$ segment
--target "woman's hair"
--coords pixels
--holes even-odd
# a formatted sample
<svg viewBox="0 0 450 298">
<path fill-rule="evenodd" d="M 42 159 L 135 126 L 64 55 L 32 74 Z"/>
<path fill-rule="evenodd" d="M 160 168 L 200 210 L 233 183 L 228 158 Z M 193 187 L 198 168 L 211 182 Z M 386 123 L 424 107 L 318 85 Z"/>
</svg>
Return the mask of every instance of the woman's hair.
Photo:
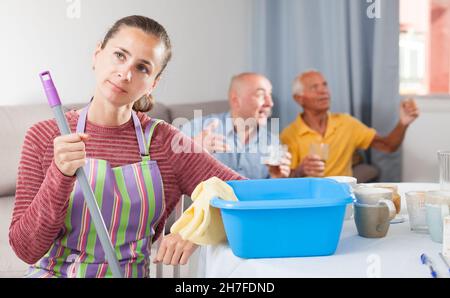
<svg viewBox="0 0 450 298">
<path fill-rule="evenodd" d="M 151 34 L 158 38 L 164 44 L 165 48 L 165 55 L 160 73 L 156 77 L 157 80 L 165 69 L 172 56 L 172 48 L 170 39 L 164 27 L 153 19 L 144 16 L 132 15 L 123 18 L 117 21 L 109 30 L 105 36 L 100 49 L 104 49 L 110 39 L 114 37 L 116 33 L 120 30 L 122 26 L 127 26 L 136 28 L 140 29 L 146 33 Z M 153 96 L 149 95 L 145 95 L 135 103 L 132 109 L 138 112 L 147 112 L 151 110 L 154 104 Z"/>
</svg>

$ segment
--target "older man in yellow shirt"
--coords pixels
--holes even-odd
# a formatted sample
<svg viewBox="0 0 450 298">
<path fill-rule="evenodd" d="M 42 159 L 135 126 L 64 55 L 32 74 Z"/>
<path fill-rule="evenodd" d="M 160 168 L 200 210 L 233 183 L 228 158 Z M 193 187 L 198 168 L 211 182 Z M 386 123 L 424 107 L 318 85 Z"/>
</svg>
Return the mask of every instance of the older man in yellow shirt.
<svg viewBox="0 0 450 298">
<path fill-rule="evenodd" d="M 351 162 L 354 151 L 358 149 L 367 149 L 371 147 L 383 152 L 389 153 L 394 152 L 399 148 L 404 138 L 407 128 L 419 115 L 419 111 L 412 99 L 403 100 L 400 107 L 400 121 L 388 136 L 383 137 L 378 135 L 375 129 L 368 127 L 355 118 L 347 114 L 334 114 L 329 112 L 330 104 L 330 95 L 327 82 L 321 73 L 316 71 L 308 71 L 298 76 L 293 82 L 293 97 L 296 102 L 303 107 L 303 111 L 294 122 L 284 129 L 281 135 L 281 141 L 287 145 L 292 156 L 291 169 L 291 177 L 352 176 Z M 320 155 L 310 153 L 310 146 L 313 143 L 327 144 L 329 149 L 328 159 L 324 160 Z"/>
</svg>

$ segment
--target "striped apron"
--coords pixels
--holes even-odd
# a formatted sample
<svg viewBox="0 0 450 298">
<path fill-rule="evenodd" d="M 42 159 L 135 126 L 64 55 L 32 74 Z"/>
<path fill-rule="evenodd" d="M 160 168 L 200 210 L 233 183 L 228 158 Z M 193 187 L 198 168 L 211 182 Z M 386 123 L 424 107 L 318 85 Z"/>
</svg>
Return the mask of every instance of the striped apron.
<svg viewBox="0 0 450 298">
<path fill-rule="evenodd" d="M 122 270 L 125 277 L 149 277 L 150 251 L 152 239 L 155 233 L 155 228 L 163 214 L 164 207 L 164 193 L 161 175 L 156 161 L 152 161 L 149 154 L 152 135 L 155 128 L 161 121 L 152 119 L 144 133 L 136 113 L 133 110 L 132 115 L 142 161 L 138 163 L 112 168 L 106 160 L 90 159 L 84 168 L 102 214 Z M 68 209 L 63 229 L 46 255 L 34 265 L 30 267 L 26 277 L 84 277 L 88 278 L 103 277 L 113 277 L 106 260 L 104 252 L 89 213 L 79 184 L 76 182 L 70 196 Z M 85 131 L 88 107 L 85 107 L 80 115 L 77 125 L 77 132 L 81 133 Z"/>
</svg>

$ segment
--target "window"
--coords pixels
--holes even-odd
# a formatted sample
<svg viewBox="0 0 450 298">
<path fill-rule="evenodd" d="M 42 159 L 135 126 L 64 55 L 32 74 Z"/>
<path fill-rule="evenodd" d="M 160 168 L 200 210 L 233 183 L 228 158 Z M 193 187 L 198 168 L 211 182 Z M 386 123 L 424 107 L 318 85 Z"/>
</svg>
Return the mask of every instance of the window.
<svg viewBox="0 0 450 298">
<path fill-rule="evenodd" d="M 399 43 L 400 51 L 400 94 L 416 94 L 420 95 L 435 94 L 450 94 L 450 0 L 400 0 L 400 39 Z"/>
</svg>

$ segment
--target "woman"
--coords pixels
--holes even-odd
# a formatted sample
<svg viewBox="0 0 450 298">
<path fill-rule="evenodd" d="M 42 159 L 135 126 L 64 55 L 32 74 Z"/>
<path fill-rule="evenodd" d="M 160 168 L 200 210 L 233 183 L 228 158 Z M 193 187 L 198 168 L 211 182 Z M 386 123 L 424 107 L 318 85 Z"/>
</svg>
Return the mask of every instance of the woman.
<svg viewBox="0 0 450 298">
<path fill-rule="evenodd" d="M 96 85 L 93 98 L 88 106 L 79 111 L 69 111 L 66 115 L 73 134 L 61 137 L 55 120 L 43 121 L 33 126 L 26 134 L 19 169 L 15 205 L 10 230 L 10 243 L 17 255 L 24 261 L 32 265 L 27 277 L 103 277 L 112 275 L 105 260 L 105 256 L 74 174 L 78 168 L 84 166 L 109 232 L 125 277 L 145 277 L 149 275 L 149 260 L 151 241 L 161 233 L 165 220 L 183 194 L 191 194 L 196 185 L 214 175 L 223 180 L 242 179 L 239 175 L 219 163 L 206 153 L 176 153 L 171 146 L 172 140 L 179 132 L 169 124 L 149 118 L 145 113 L 153 107 L 151 95 L 171 57 L 171 44 L 165 29 L 155 21 L 141 16 L 130 16 L 117 21 L 96 49 L 93 57 Z M 178 235 L 169 235 L 164 239 L 155 261 L 167 264 L 185 264 L 195 248 L 194 244 L 184 240 Z M 191 140 L 182 136 L 182 143 L 192 145 L 192 152 L 198 152 Z"/>
</svg>

